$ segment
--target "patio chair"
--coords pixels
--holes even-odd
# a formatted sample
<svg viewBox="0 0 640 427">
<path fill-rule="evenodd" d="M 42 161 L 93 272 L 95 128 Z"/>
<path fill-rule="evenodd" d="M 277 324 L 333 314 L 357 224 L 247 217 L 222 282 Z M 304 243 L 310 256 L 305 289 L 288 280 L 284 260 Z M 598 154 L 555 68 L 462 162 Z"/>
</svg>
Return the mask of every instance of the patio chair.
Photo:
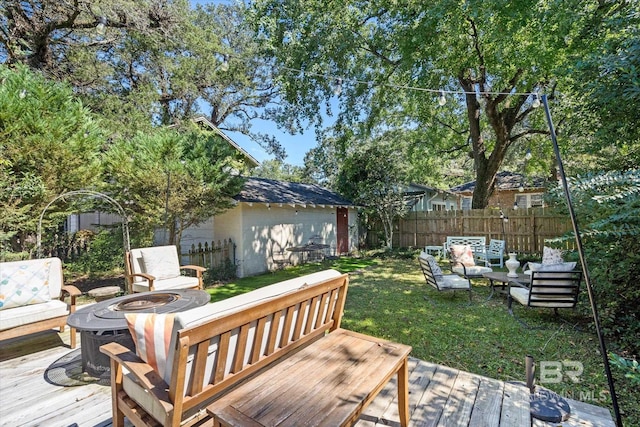
<svg viewBox="0 0 640 427">
<path fill-rule="evenodd" d="M 508 304 L 508 311 L 513 316 L 522 324 L 526 327 L 530 327 L 525 322 L 520 319 L 514 314 L 512 305 L 514 301 L 519 303 L 526 307 L 535 308 L 553 308 L 557 317 L 559 308 L 575 308 L 578 300 L 582 272 L 578 271 L 546 271 L 531 271 L 531 278 L 529 283 L 523 283 L 513 280 L 509 282 L 507 290 Z M 553 265 L 548 267 L 554 268 Z"/>
<path fill-rule="evenodd" d="M 486 249 L 483 253 L 477 253 L 475 254 L 477 262 L 484 263 L 488 267 L 497 266 L 504 268 L 504 263 L 505 241 L 503 240 L 491 239 L 489 244 Z M 491 262 L 496 261 L 498 262 Z"/>
<path fill-rule="evenodd" d="M 474 253 L 470 245 L 451 245 L 449 249 L 449 258 L 452 272 L 464 277 L 468 280 L 479 278 L 483 278 L 483 273 L 488 273 L 493 271 L 491 267 L 476 265 Z"/>
<path fill-rule="evenodd" d="M 423 251 L 419 256 L 419 263 L 427 284 L 439 291 L 457 291 L 461 290 L 468 291 L 469 295 L 469 303 L 472 299 L 472 291 L 470 279 L 466 279 L 456 274 L 443 274 L 435 258 Z"/>
<path fill-rule="evenodd" d="M 203 289 L 203 273 L 207 268 L 194 265 L 180 266 L 176 245 L 132 249 L 125 254 L 125 275 L 128 293 L 143 292 L 158 290 L 179 289 Z M 182 275 L 182 270 L 191 270 L 196 275 L 192 276 Z"/>
</svg>

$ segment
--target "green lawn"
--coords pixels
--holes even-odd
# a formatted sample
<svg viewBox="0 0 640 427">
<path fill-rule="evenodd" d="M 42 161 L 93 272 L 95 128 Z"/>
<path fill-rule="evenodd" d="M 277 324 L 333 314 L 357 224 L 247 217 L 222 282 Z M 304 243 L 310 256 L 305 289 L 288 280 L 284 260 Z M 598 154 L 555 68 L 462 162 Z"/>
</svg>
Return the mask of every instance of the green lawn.
<svg viewBox="0 0 640 427">
<path fill-rule="evenodd" d="M 596 337 L 589 329 L 590 319 L 568 310 L 562 315 L 566 322 L 556 318 L 551 310 L 534 310 L 516 307 L 516 313 L 528 323 L 541 329 L 526 329 L 507 313 L 505 299 L 497 294 L 488 302 L 489 286 L 484 280 L 474 280 L 473 301 L 469 306 L 467 293 L 438 293 L 435 289 L 427 288 L 416 260 L 391 258 L 381 259 L 361 259 L 343 258 L 330 263 L 305 265 L 263 275 L 241 279 L 220 287 L 209 289 L 213 300 L 219 300 L 279 281 L 327 268 L 333 268 L 350 274 L 350 283 L 342 326 L 348 329 L 408 344 L 413 347 L 412 356 L 471 372 L 506 381 L 525 381 L 525 355 L 534 356 L 538 373 L 541 360 L 556 364 L 564 362 L 580 362 L 584 368 L 577 383 L 566 377 L 555 383 L 542 384 L 564 396 L 602 406 L 611 407 L 606 379 Z M 616 371 L 616 390 L 626 426 L 640 426 L 640 397 L 634 387 Z M 585 292 L 582 299 L 587 300 Z"/>
</svg>

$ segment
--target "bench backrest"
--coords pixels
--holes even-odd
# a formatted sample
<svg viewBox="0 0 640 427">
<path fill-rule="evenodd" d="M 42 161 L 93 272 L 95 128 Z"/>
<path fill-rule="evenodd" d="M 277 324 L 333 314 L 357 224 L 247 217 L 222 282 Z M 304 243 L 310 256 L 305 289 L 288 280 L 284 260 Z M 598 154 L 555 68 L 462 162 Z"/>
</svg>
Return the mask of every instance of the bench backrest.
<svg viewBox="0 0 640 427">
<path fill-rule="evenodd" d="M 178 331 L 171 375 L 169 394 L 176 405 L 175 409 L 182 413 L 197 407 L 227 388 L 297 348 L 320 338 L 328 331 L 334 330 L 340 326 L 348 284 L 348 275 L 339 275 L 259 303 L 245 309 L 227 314 L 207 322 Z"/>
<path fill-rule="evenodd" d="M 420 254 L 418 258 L 420 265 L 422 271 L 425 278 L 427 284 L 439 290 L 440 290 L 439 286 L 434 274 L 432 266 L 434 262 L 437 266 L 437 261 L 433 256 L 428 254 L 423 251 Z"/>
<path fill-rule="evenodd" d="M 478 236 L 447 236 L 445 244 L 445 250 L 449 252 L 451 245 L 469 245 L 474 253 L 483 253 L 485 249 L 486 243 L 486 238 Z"/>
<path fill-rule="evenodd" d="M 490 256 L 494 257 L 503 255 L 505 247 L 505 241 L 503 240 L 491 239 L 489 244 L 487 247 L 487 255 Z"/>
<path fill-rule="evenodd" d="M 3 292 L 7 294 L 9 288 L 14 289 L 19 292 L 21 286 L 29 286 L 30 290 L 47 287 L 50 299 L 56 299 L 60 297 L 63 283 L 62 261 L 56 257 L 49 258 L 7 262 L 0 263 L 0 280 L 3 284 Z M 10 299 L 10 295 L 3 296 Z"/>
<path fill-rule="evenodd" d="M 535 307 L 566 308 L 573 308 L 577 304 L 582 273 L 578 271 L 564 272 L 552 272 L 532 271 L 529 291 L 528 306 Z"/>
</svg>

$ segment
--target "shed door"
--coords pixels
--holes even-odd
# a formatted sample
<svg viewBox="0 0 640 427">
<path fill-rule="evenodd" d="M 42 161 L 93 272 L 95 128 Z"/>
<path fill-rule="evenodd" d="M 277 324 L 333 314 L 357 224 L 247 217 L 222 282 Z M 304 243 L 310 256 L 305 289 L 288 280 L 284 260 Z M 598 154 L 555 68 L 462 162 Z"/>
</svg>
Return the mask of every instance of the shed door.
<svg viewBox="0 0 640 427">
<path fill-rule="evenodd" d="M 348 219 L 348 208 L 338 207 L 337 210 L 336 230 L 337 242 L 337 254 L 345 254 L 349 252 L 349 242 Z"/>
</svg>

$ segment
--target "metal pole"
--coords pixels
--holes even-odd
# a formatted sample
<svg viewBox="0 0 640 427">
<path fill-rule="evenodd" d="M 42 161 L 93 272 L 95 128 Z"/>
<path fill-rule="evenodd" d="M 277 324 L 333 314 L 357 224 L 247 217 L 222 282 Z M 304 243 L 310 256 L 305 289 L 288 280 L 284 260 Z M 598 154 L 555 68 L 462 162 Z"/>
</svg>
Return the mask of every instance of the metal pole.
<svg viewBox="0 0 640 427">
<path fill-rule="evenodd" d="M 586 259 L 584 255 L 582 242 L 576 218 L 560 153 L 552 120 L 547 100 L 547 94 L 541 96 L 550 132 L 550 136 L 552 141 L 564 192 L 575 236 L 579 256 L 592 311 L 601 353 L 603 360 L 612 401 L 616 424 L 618 427 L 622 427 L 622 422 L 616 395 L 605 343 L 602 333 L 596 303 L 592 288 Z"/>
</svg>

